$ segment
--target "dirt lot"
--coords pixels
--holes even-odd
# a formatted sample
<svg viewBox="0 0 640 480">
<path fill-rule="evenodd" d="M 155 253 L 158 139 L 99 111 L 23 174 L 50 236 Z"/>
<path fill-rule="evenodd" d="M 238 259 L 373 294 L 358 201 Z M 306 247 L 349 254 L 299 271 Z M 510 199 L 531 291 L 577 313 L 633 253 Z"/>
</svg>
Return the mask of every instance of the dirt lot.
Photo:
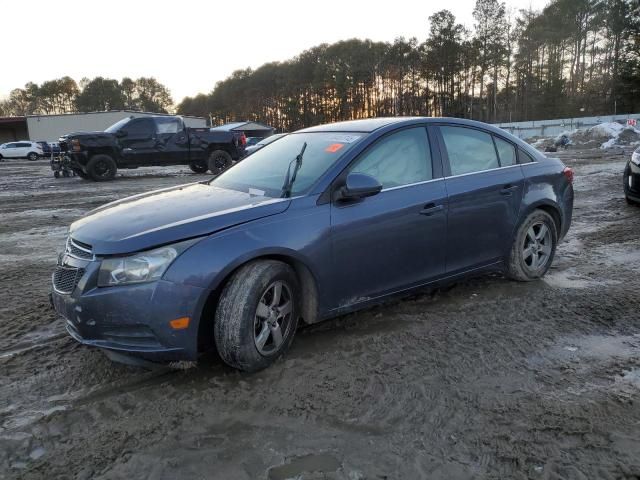
<svg viewBox="0 0 640 480">
<path fill-rule="evenodd" d="M 132 171 L 108 184 L 89 183 L 76 178 L 54 180 L 45 162 L 0 162 L 0 478 L 38 479 L 65 478 L 234 479 L 467 479 L 471 478 L 594 479 L 640 479 L 640 268 L 639 209 L 625 205 L 620 182 L 625 158 L 619 151 L 570 151 L 560 154 L 576 172 L 576 202 L 573 226 L 546 280 L 527 284 L 514 283 L 497 276 L 482 277 L 301 330 L 289 355 L 267 371 L 251 375 L 231 371 L 213 356 L 205 357 L 196 368 L 144 370 L 112 363 L 101 352 L 78 345 L 68 337 L 47 302 L 50 275 L 70 222 L 97 205 L 131 194 L 203 178 L 180 168 Z"/>
</svg>

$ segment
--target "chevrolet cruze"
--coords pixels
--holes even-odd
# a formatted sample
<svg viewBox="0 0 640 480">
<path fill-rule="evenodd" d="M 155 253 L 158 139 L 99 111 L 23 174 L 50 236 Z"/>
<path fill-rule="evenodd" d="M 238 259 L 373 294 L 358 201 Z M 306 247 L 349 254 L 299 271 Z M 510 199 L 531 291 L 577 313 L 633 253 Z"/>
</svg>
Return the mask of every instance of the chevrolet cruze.
<svg viewBox="0 0 640 480">
<path fill-rule="evenodd" d="M 304 129 L 275 141 L 211 180 L 164 189 L 119 200 L 92 211 L 71 225 L 66 247 L 53 274 L 52 304 L 65 319 L 68 332 L 80 343 L 156 361 L 195 360 L 201 352 L 215 346 L 224 362 L 248 372 L 267 367 L 288 349 L 301 322 L 309 324 L 375 304 L 387 298 L 480 272 L 501 271 L 516 281 L 532 281 L 544 275 L 552 263 L 556 246 L 570 227 L 573 206 L 572 171 L 556 159 L 548 158 L 507 132 L 482 123 L 460 119 L 404 117 L 351 121 Z"/>
</svg>

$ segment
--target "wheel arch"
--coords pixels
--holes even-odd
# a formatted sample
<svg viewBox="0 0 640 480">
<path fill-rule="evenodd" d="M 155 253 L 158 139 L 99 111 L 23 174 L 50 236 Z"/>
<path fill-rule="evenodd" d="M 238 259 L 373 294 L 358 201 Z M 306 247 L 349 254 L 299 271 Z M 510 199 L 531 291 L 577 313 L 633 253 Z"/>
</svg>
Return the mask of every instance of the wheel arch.
<svg viewBox="0 0 640 480">
<path fill-rule="evenodd" d="M 235 262 L 212 282 L 210 288 L 206 290 L 205 297 L 199 312 L 199 319 L 197 335 L 197 341 L 198 351 L 202 351 L 215 346 L 213 335 L 213 321 L 222 291 L 233 275 L 241 268 L 250 263 L 263 260 L 275 260 L 289 265 L 294 271 L 300 283 L 302 294 L 301 320 L 308 325 L 320 321 L 319 308 L 318 281 L 312 270 L 305 261 L 293 252 L 272 251 L 274 252 L 263 252 L 247 258 L 242 258 Z"/>
<path fill-rule="evenodd" d="M 556 226 L 558 237 L 561 235 L 563 223 L 562 212 L 559 206 L 548 200 L 541 200 L 528 206 L 524 209 L 514 230 L 514 236 L 519 227 L 529 214 L 536 210 L 542 210 L 549 214 L 553 219 Z"/>
</svg>

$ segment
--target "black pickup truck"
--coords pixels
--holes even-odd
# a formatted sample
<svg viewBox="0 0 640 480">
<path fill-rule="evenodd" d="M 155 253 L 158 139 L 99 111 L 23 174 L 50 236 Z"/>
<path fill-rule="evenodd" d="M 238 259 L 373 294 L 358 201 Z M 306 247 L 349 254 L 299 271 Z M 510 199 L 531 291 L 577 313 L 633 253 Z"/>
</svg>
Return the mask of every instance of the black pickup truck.
<svg viewBox="0 0 640 480">
<path fill-rule="evenodd" d="M 208 128 L 187 128 L 181 116 L 154 116 L 126 118 L 116 123 L 102 132 L 76 132 L 59 138 L 61 149 L 69 158 L 70 166 L 76 174 L 83 178 L 98 181 L 104 181 L 113 179 L 118 168 L 136 168 L 146 166 L 190 165 L 192 172 L 203 173 L 209 170 L 216 175 L 245 156 L 244 148 L 246 141 L 243 133 L 223 131 L 212 131 Z"/>
</svg>

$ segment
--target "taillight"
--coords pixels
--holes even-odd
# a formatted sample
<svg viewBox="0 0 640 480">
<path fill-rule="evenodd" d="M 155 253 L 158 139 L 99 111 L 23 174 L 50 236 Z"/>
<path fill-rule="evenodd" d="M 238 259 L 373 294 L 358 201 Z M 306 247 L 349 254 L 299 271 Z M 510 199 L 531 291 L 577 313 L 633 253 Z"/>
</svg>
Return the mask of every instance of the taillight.
<svg viewBox="0 0 640 480">
<path fill-rule="evenodd" d="M 565 167 L 563 171 L 563 174 L 570 184 L 574 183 L 573 182 L 574 177 L 574 173 L 572 169 L 568 167 Z"/>
</svg>

